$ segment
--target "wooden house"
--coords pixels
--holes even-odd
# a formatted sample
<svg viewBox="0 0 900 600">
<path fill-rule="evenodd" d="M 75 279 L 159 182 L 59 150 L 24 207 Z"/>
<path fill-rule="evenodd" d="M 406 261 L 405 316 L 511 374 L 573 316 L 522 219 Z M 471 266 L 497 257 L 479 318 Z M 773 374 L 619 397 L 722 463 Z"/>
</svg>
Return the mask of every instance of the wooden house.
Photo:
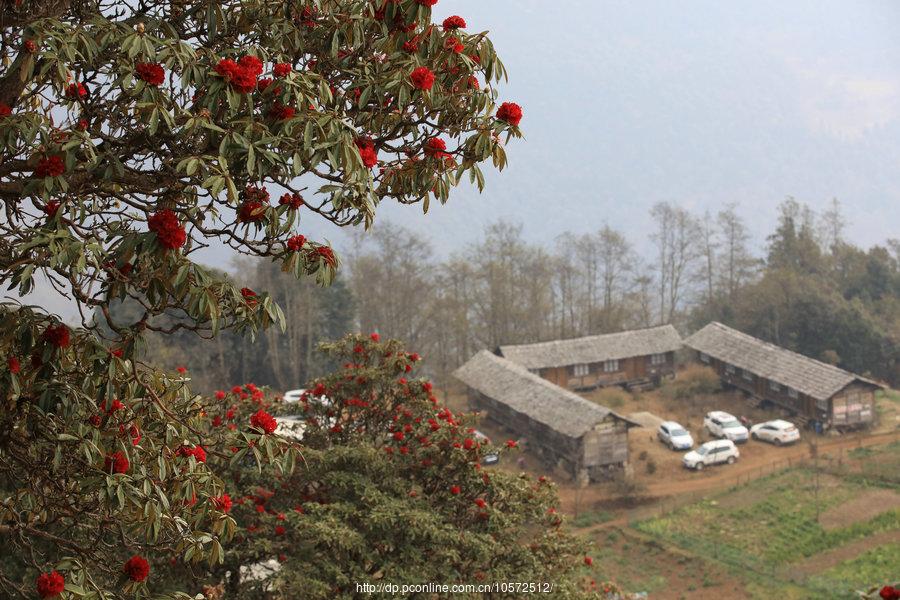
<svg viewBox="0 0 900 600">
<path fill-rule="evenodd" d="M 621 471 L 628 461 L 628 429 L 638 424 L 556 385 L 503 358 L 485 350 L 480 352 L 454 372 L 454 376 L 468 386 L 469 409 L 482 412 L 484 418 L 525 438 L 529 449 L 535 452 L 549 466 L 562 468 L 576 478 L 596 481 Z"/>
<path fill-rule="evenodd" d="M 874 420 L 875 391 L 884 386 L 873 381 L 839 368 L 758 339 L 717 322 L 712 322 L 685 340 L 685 345 L 696 351 L 699 362 L 712 366 L 724 383 L 743 390 L 759 401 L 767 401 L 784 408 L 804 422 L 820 424 L 824 430 L 831 427 L 852 428 L 868 425 Z"/>
<path fill-rule="evenodd" d="M 664 326 L 606 334 L 529 344 L 500 346 L 498 354 L 558 385 L 573 390 L 583 390 L 614 385 L 630 387 L 648 387 L 658 385 L 663 377 L 675 375 L 675 351 L 682 347 L 681 337 L 672 325 Z"/>
</svg>

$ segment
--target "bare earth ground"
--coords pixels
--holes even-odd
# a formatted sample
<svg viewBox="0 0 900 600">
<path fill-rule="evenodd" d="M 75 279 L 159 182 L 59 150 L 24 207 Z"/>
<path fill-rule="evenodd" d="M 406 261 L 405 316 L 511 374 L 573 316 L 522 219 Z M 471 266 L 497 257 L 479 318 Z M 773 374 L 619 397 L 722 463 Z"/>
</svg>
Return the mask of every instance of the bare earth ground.
<svg viewBox="0 0 900 600">
<path fill-rule="evenodd" d="M 861 554 L 876 547 L 900 541 L 900 530 L 894 530 L 873 535 L 858 541 L 840 546 L 829 551 L 812 556 L 791 568 L 791 574 L 795 579 L 824 572 L 848 560 L 852 560 Z"/>
<path fill-rule="evenodd" d="M 819 522 L 825 530 L 837 529 L 849 526 L 857 522 L 866 521 L 884 512 L 900 506 L 900 493 L 890 489 L 874 489 L 840 506 L 831 509 L 822 514 Z"/>
</svg>

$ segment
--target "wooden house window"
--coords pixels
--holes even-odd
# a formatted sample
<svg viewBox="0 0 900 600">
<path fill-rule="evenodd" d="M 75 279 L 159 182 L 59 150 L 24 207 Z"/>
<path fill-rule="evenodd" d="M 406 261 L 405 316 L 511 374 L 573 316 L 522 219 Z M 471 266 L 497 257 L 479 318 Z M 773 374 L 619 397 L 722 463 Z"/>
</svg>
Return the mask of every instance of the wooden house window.
<svg viewBox="0 0 900 600">
<path fill-rule="evenodd" d="M 650 361 L 651 365 L 660 365 L 666 363 L 666 353 L 657 353 L 650 356 Z"/>
<path fill-rule="evenodd" d="M 780 391 L 780 386 L 777 382 L 769 380 L 769 386 L 772 391 Z"/>
<path fill-rule="evenodd" d="M 736 371 L 735 365 L 727 364 L 726 363 L 725 370 L 728 374 L 734 374 Z"/>
<path fill-rule="evenodd" d="M 705 353 L 701 352 L 699 355 L 700 360 L 705 363 L 710 363 L 710 356 Z"/>
<path fill-rule="evenodd" d="M 589 374 L 589 364 L 577 364 L 573 366 L 573 375 L 577 377 L 583 377 Z"/>
<path fill-rule="evenodd" d="M 798 392 L 796 389 L 788 387 L 787 390 L 789 397 L 794 398 L 794 399 L 798 398 Z"/>
<path fill-rule="evenodd" d="M 742 374 L 743 378 L 748 381 L 753 381 L 753 374 L 745 369 Z"/>
<path fill-rule="evenodd" d="M 604 362 L 603 370 L 607 373 L 617 372 L 619 369 L 619 362 L 616 358 L 612 360 L 608 360 Z"/>
</svg>

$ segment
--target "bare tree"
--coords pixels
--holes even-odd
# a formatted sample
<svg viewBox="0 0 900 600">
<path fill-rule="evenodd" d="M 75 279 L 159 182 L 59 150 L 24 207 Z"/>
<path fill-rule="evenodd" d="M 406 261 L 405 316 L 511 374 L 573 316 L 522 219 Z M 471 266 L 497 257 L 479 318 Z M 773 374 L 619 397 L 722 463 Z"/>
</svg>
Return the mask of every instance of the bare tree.
<svg viewBox="0 0 900 600">
<path fill-rule="evenodd" d="M 702 228 L 696 219 L 685 209 L 661 202 L 651 209 L 651 215 L 657 226 L 656 232 L 651 236 L 657 247 L 658 261 L 657 265 L 660 306 L 659 323 L 672 322 L 685 294 L 685 288 L 690 282 L 697 261 L 701 255 L 699 241 L 702 237 L 701 232 Z"/>
<path fill-rule="evenodd" d="M 721 241 L 721 262 L 720 277 L 722 281 L 721 285 L 727 298 L 733 301 L 737 291 L 742 285 L 753 277 L 759 261 L 753 257 L 748 246 L 750 238 L 746 225 L 736 211 L 736 205 L 731 203 L 718 213 L 717 218 Z"/>
</svg>

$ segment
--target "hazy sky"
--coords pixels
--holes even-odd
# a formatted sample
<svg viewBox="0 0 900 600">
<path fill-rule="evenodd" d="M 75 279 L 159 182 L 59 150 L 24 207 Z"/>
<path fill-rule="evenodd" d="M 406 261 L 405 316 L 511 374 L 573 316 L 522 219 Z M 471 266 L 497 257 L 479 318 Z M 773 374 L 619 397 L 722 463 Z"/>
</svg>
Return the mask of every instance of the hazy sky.
<svg viewBox="0 0 900 600">
<path fill-rule="evenodd" d="M 440 0 L 434 9 L 436 23 L 452 13 L 465 17 L 470 32 L 488 30 L 511 76 L 500 97 L 520 103 L 526 113 L 521 125 L 527 139 L 509 144 L 510 166 L 502 173 L 489 173 L 485 194 L 461 188 L 446 206 L 436 206 L 424 217 L 419 208 L 382 205 L 377 218 L 409 226 L 430 236 L 440 256 L 480 236 L 484 224 L 504 217 L 524 224 L 529 239 L 549 243 L 563 231 L 586 232 L 607 223 L 625 232 L 639 247 L 649 234 L 648 208 L 663 199 L 702 212 L 736 201 L 759 241 L 774 225 L 776 205 L 789 195 L 820 209 L 836 196 L 849 216 L 849 238 L 865 247 L 900 234 L 900 3 L 889 1 L 654 1 Z M 303 232 L 317 239 L 325 236 L 340 246 L 342 233 L 310 220 Z M 230 262 L 226 252 L 212 250 L 202 258 L 224 267 Z"/>
</svg>

